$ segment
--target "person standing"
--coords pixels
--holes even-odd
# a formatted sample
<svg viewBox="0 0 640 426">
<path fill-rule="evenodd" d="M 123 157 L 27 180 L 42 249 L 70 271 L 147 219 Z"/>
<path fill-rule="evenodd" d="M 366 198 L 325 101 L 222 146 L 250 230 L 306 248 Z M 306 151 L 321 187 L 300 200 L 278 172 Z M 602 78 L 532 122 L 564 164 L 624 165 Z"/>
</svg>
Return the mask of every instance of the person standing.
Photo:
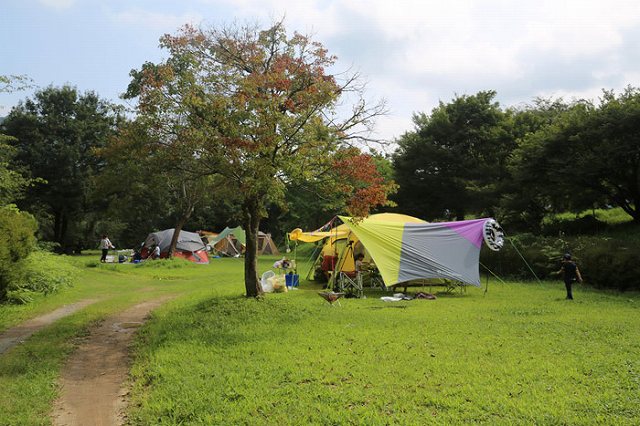
<svg viewBox="0 0 640 426">
<path fill-rule="evenodd" d="M 100 261 L 103 263 L 106 262 L 106 259 L 108 252 L 109 249 L 115 249 L 115 246 L 112 244 L 107 235 L 103 235 L 101 240 L 100 243 L 99 248 L 101 249 L 102 253 Z"/>
<path fill-rule="evenodd" d="M 578 266 L 572 259 L 571 255 L 567 253 L 563 256 L 561 268 L 556 274 L 563 274 L 563 278 L 565 285 L 567 294 L 565 299 L 573 300 L 572 289 L 572 285 L 574 281 L 583 282 Z"/>
</svg>

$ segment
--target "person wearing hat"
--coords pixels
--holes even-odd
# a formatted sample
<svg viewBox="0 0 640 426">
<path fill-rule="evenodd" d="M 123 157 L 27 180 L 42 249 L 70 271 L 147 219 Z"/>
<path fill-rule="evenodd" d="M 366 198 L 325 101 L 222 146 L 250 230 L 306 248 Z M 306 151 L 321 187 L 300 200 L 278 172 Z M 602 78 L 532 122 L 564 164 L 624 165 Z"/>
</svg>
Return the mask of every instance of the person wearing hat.
<svg viewBox="0 0 640 426">
<path fill-rule="evenodd" d="M 565 253 L 562 259 L 562 263 L 561 268 L 556 274 L 563 274 L 563 277 L 567 293 L 566 299 L 573 300 L 572 289 L 572 285 L 574 281 L 583 282 L 579 269 L 569 253 Z"/>
</svg>

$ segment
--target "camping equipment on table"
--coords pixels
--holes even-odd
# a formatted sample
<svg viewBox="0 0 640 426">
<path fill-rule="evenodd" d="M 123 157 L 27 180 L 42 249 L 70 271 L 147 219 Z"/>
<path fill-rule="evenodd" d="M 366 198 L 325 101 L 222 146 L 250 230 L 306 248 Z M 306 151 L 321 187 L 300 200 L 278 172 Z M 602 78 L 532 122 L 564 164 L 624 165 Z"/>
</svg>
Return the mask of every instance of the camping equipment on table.
<svg viewBox="0 0 640 426">
<path fill-rule="evenodd" d="M 195 263 L 204 264 L 208 264 L 209 260 L 205 245 L 202 241 L 200 236 L 196 233 L 182 230 L 179 235 L 173 256 L 185 259 Z M 160 247 L 160 258 L 167 258 L 174 231 L 174 228 L 166 230 L 150 233 L 144 241 L 141 251 L 142 258 L 147 259 L 151 254 L 156 245 Z"/>
</svg>

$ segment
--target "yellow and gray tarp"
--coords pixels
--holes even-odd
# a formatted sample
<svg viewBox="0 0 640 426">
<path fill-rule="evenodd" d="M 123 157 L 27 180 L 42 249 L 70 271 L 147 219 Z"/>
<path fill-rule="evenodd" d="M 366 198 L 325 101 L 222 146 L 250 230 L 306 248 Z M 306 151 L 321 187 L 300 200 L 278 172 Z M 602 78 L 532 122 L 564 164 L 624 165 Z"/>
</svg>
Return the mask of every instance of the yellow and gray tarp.
<svg viewBox="0 0 640 426">
<path fill-rule="evenodd" d="M 357 237 L 367 249 L 387 286 L 416 279 L 435 278 L 450 279 L 480 287 L 479 266 L 479 255 L 483 240 L 484 223 L 490 219 L 482 219 L 437 223 L 390 221 L 371 216 L 359 221 L 346 217 L 340 216 L 341 220 Z"/>
</svg>

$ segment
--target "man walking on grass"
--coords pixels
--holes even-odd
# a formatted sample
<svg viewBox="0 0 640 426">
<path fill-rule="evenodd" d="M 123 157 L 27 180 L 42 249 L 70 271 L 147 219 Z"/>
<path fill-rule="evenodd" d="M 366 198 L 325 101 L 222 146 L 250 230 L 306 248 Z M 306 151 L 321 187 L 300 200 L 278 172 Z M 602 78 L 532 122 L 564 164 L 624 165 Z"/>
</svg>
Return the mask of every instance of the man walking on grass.
<svg viewBox="0 0 640 426">
<path fill-rule="evenodd" d="M 561 269 L 556 273 L 558 274 L 562 273 L 567 293 L 566 299 L 573 300 L 572 289 L 572 285 L 574 281 L 582 282 L 583 281 L 579 270 L 576 264 L 572 259 L 570 254 L 567 253 L 563 256 Z"/>
</svg>

